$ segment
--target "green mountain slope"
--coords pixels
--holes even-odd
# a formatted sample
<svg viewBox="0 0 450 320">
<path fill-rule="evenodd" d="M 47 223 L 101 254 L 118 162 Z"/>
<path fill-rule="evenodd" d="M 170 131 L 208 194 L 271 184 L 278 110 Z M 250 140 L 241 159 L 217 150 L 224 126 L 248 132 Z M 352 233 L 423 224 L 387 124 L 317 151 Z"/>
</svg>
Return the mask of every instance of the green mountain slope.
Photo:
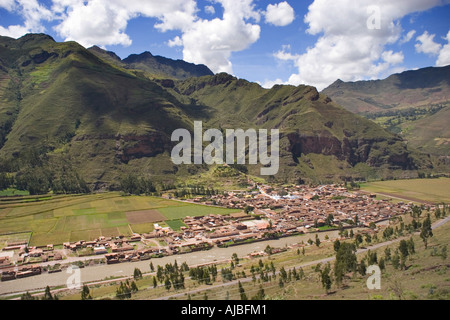
<svg viewBox="0 0 450 320">
<path fill-rule="evenodd" d="M 349 82 L 337 81 L 329 87 L 323 90 L 323 93 L 329 96 L 335 101 L 355 113 L 361 114 L 366 113 L 374 113 L 389 110 L 396 110 L 414 107 L 420 107 L 435 104 L 450 102 L 450 66 L 436 68 L 426 68 L 413 71 L 407 71 L 400 74 L 393 75 L 384 80 Z"/>
<path fill-rule="evenodd" d="M 207 106 L 214 109 L 207 122 L 209 127 L 226 129 L 241 128 L 280 128 L 282 165 L 279 175 L 285 178 L 300 179 L 304 177 L 313 177 L 317 180 L 325 180 L 334 176 L 351 176 L 356 173 L 365 176 L 372 174 L 371 168 L 384 168 L 408 170 L 430 165 L 417 154 L 406 149 L 401 139 L 360 116 L 356 116 L 333 102 L 327 96 L 319 94 L 315 88 L 307 86 L 275 86 L 270 90 L 264 89 L 256 84 L 224 74 L 220 74 L 213 77 L 194 78 L 176 83 L 175 87 L 169 91 L 180 99 L 186 99 L 200 106 Z"/>
<path fill-rule="evenodd" d="M 444 123 L 450 121 L 449 113 L 450 103 L 450 66 L 438 68 L 426 68 L 394 75 L 384 80 L 352 82 L 345 83 L 339 80 L 327 88 L 323 92 L 348 110 L 365 116 L 391 131 L 400 134 L 413 147 L 430 154 L 444 156 L 450 154 L 450 127 Z"/>
<path fill-rule="evenodd" d="M 116 186 L 121 176 L 131 174 L 148 177 L 161 181 L 173 181 L 209 171 L 209 166 L 175 166 L 169 156 L 175 143 L 170 141 L 172 132 L 179 128 L 193 129 L 193 121 L 204 121 L 204 128 L 239 129 L 256 128 L 281 129 L 281 166 L 279 174 L 269 178 L 284 181 L 312 180 L 318 182 L 332 181 L 342 178 L 414 174 L 415 170 L 432 167 L 430 161 L 414 151 L 409 150 L 400 138 L 382 129 L 372 122 L 345 110 L 310 86 L 276 86 L 270 90 L 264 89 L 258 85 L 223 74 L 174 81 L 170 76 L 160 79 L 160 74 L 153 77 L 149 70 L 129 69 L 113 61 L 119 61 L 110 53 L 103 57 L 73 42 L 58 43 L 48 36 L 31 34 L 17 40 L 0 37 L 0 143 L 0 169 L 20 176 L 31 175 L 42 185 L 42 179 L 55 179 L 60 176 L 83 177 L 95 190 Z M 260 166 L 248 166 L 249 173 L 257 175 Z"/>
</svg>

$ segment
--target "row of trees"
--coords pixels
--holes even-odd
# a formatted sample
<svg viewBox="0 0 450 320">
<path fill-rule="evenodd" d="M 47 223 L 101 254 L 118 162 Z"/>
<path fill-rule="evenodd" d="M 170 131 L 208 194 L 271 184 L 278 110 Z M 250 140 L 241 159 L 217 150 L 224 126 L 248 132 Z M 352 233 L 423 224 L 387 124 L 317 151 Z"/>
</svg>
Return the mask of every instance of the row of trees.
<svg viewBox="0 0 450 320">
<path fill-rule="evenodd" d="M 173 264 L 169 263 L 164 266 L 157 266 L 156 276 L 153 277 L 153 286 L 157 288 L 158 281 L 165 286 L 166 290 L 170 290 L 172 287 L 176 290 L 180 290 L 185 288 L 185 277 L 183 273 L 190 270 L 188 266 L 185 262 L 179 267 L 177 261 Z M 150 267 L 153 272 L 154 268 L 151 263 Z"/>
<path fill-rule="evenodd" d="M 32 195 L 47 194 L 50 190 L 57 194 L 71 194 L 90 193 L 91 191 L 86 181 L 75 172 L 67 169 L 58 170 L 52 170 L 48 168 L 40 167 L 26 169 L 18 173 L 15 177 L 6 173 L 0 173 L 0 190 L 4 190 L 8 188 L 15 188 L 22 191 L 27 191 Z"/>
<path fill-rule="evenodd" d="M 47 286 L 44 292 L 44 294 L 41 298 L 41 299 L 32 295 L 28 292 L 24 293 L 21 297 L 21 300 L 26 300 L 30 301 L 35 300 L 48 300 L 46 301 L 55 300 L 59 300 L 59 298 L 58 296 L 51 293 L 51 290 L 49 286 Z"/>
<path fill-rule="evenodd" d="M 214 189 L 215 188 L 206 188 L 203 186 L 195 186 L 188 188 L 184 188 L 180 190 L 178 189 L 174 192 L 174 196 L 178 198 L 190 197 L 199 196 L 210 196 L 219 194 L 219 191 Z"/>
<path fill-rule="evenodd" d="M 128 279 L 124 282 L 120 282 L 119 286 L 116 290 L 116 297 L 121 300 L 130 299 L 133 293 L 134 293 L 138 292 L 138 288 L 135 281 L 133 281 L 130 283 Z"/>
<path fill-rule="evenodd" d="M 156 188 L 151 180 L 143 177 L 139 178 L 133 174 L 124 176 L 120 180 L 120 187 L 121 191 L 129 194 L 138 195 L 144 194 L 148 195 L 157 192 Z"/>
</svg>

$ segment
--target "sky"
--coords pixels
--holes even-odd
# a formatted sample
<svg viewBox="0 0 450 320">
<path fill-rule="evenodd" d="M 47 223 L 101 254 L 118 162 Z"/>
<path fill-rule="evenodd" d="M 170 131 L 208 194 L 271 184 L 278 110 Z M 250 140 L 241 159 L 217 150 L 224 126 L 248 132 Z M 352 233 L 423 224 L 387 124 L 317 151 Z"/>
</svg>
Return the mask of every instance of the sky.
<svg viewBox="0 0 450 320">
<path fill-rule="evenodd" d="M 57 41 L 76 41 L 87 48 L 94 45 L 113 51 L 123 59 L 130 55 L 149 51 L 155 55 L 206 65 L 215 73 L 226 72 L 269 88 L 275 84 L 310 85 L 322 90 L 337 80 L 351 81 L 383 79 L 392 74 L 425 67 L 436 67 L 450 65 L 450 0 L 229 0 L 0 0 L 0 35 L 17 38 L 29 33 L 47 33 Z"/>
</svg>

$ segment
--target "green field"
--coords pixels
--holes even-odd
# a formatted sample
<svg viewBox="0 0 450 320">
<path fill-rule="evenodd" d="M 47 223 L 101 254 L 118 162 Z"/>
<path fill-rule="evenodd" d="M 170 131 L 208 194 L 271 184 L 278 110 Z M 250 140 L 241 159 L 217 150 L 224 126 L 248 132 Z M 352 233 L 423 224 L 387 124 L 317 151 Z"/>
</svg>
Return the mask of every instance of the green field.
<svg viewBox="0 0 450 320">
<path fill-rule="evenodd" d="M 81 240 L 89 241 L 102 236 L 117 236 L 122 235 L 129 236 L 132 232 L 145 233 L 153 231 L 153 223 L 167 221 L 167 225 L 178 231 L 183 224 L 182 219 L 187 216 L 202 216 L 212 214 L 226 215 L 238 211 L 221 208 L 210 207 L 151 197 L 124 197 L 117 193 L 77 196 L 52 196 L 44 198 L 35 198 L 40 201 L 34 201 L 28 197 L 22 199 L 18 198 L 2 198 L 0 202 L 0 234 L 29 231 L 33 232 L 30 245 L 35 246 L 44 246 L 48 244 L 59 244 Z"/>
<path fill-rule="evenodd" d="M 181 227 L 185 227 L 186 226 L 183 222 L 182 220 L 168 220 L 166 222 L 171 229 L 175 231 L 179 231 Z"/>
<path fill-rule="evenodd" d="M 403 180 L 399 180 L 376 182 L 367 183 L 360 186 L 362 190 L 388 196 L 396 197 L 408 200 L 420 202 L 426 202 L 434 204 L 439 203 L 450 203 L 450 178 L 441 178 L 439 179 L 425 179 Z"/>
</svg>

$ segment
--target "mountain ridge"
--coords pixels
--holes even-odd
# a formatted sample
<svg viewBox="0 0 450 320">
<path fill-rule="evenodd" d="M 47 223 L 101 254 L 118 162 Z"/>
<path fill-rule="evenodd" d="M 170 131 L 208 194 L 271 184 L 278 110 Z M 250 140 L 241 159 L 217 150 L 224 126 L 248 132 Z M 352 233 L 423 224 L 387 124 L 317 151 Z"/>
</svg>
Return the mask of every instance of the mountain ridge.
<svg viewBox="0 0 450 320">
<path fill-rule="evenodd" d="M 0 58 L 7 72 L 0 84 L 0 125 L 3 142 L 0 146 L 0 168 L 19 177 L 30 176 L 39 181 L 47 179 L 51 181 L 63 173 L 83 177 L 94 190 L 116 188 L 122 176 L 132 174 L 172 183 L 215 169 L 204 165 L 175 166 L 169 157 L 174 144 L 170 136 L 175 129 L 185 128 L 193 132 L 193 121 L 203 121 L 204 128 L 235 129 L 280 129 L 281 168 L 278 175 L 269 178 L 284 182 L 314 181 L 321 182 L 394 176 L 417 176 L 417 170 L 431 170 L 432 164 L 428 158 L 408 148 L 400 138 L 362 117 L 349 112 L 312 86 L 275 86 L 271 89 L 264 89 L 258 84 L 223 73 L 179 80 L 171 78 L 170 74 L 154 75 L 144 70 L 124 68 L 111 62 L 115 57 L 110 52 L 108 60 L 74 42 L 58 43 L 42 36 L 27 35 L 25 39 L 0 39 Z M 247 167 L 249 174 L 258 175 L 261 164 Z"/>
<path fill-rule="evenodd" d="M 367 117 L 395 133 L 401 134 L 404 139 L 413 147 L 425 153 L 429 153 L 438 156 L 447 156 L 450 152 L 450 128 L 445 124 L 450 120 L 449 116 L 450 104 L 450 66 L 431 67 L 415 70 L 406 71 L 402 73 L 393 75 L 383 80 L 347 82 L 338 80 L 322 92 L 350 111 Z"/>
<path fill-rule="evenodd" d="M 161 78 L 169 78 L 175 80 L 180 80 L 187 79 L 191 77 L 199 77 L 214 74 L 208 67 L 202 64 L 198 65 L 181 60 L 175 60 L 159 56 L 155 56 L 148 51 L 146 51 L 140 54 L 132 54 L 123 60 L 113 52 L 104 50 L 96 46 L 87 49 L 99 57 L 107 60 L 115 65 L 126 69 L 143 71 L 153 76 Z"/>
</svg>

